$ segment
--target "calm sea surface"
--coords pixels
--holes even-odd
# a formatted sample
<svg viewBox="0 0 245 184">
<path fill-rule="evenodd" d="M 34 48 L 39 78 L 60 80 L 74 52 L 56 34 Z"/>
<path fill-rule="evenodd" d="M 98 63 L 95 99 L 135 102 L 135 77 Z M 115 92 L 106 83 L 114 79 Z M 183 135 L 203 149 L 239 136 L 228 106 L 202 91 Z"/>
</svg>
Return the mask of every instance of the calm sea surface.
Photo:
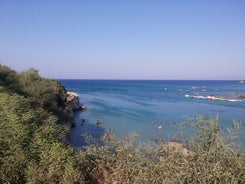
<svg viewBox="0 0 245 184">
<path fill-rule="evenodd" d="M 130 132 L 134 131 L 139 135 L 139 139 L 145 142 L 156 139 L 160 139 L 169 140 L 177 135 L 177 129 L 179 125 L 185 123 L 187 134 L 189 134 L 188 129 L 189 123 L 188 118 L 192 118 L 198 115 L 202 115 L 206 117 L 214 116 L 218 114 L 219 116 L 221 127 L 225 129 L 229 127 L 234 119 L 245 126 L 245 102 L 234 102 L 215 100 L 188 98 L 185 97 L 186 93 L 192 96 L 202 95 L 200 96 L 213 96 L 231 98 L 237 99 L 236 94 L 245 94 L 245 84 L 240 84 L 239 81 L 176 81 L 172 80 L 168 81 L 148 80 L 60 80 L 66 87 L 67 91 L 72 91 L 80 94 L 80 102 L 88 107 L 88 111 L 77 112 L 73 122 L 77 125 L 71 131 L 71 144 L 74 146 L 81 146 L 86 144 L 83 138 L 84 135 L 91 135 L 98 139 L 109 129 L 117 136 L 122 137 L 127 136 Z M 241 135 L 239 139 L 241 142 L 245 142 L 245 135 Z M 101 125 L 97 126 L 94 124 L 97 120 L 101 121 Z"/>
</svg>

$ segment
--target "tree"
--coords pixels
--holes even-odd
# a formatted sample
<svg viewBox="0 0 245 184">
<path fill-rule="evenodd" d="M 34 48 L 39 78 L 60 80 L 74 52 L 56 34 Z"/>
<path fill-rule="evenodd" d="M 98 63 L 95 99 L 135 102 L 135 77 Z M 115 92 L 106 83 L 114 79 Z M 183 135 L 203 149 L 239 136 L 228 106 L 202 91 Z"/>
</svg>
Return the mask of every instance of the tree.
<svg viewBox="0 0 245 184">
<path fill-rule="evenodd" d="M 27 97 L 31 98 L 36 106 L 41 107 L 42 107 L 50 112 L 57 114 L 57 113 L 61 113 L 64 109 L 66 105 L 66 92 L 65 88 L 62 84 L 55 80 L 50 79 L 46 79 L 39 76 L 38 71 L 33 69 L 28 70 L 19 74 L 20 80 L 20 84 L 23 90 Z"/>
<path fill-rule="evenodd" d="M 18 79 L 17 73 L 15 71 L 8 67 L 0 64 L 0 86 L 3 86 L 8 90 L 16 92 L 21 93 L 21 92 Z"/>
</svg>

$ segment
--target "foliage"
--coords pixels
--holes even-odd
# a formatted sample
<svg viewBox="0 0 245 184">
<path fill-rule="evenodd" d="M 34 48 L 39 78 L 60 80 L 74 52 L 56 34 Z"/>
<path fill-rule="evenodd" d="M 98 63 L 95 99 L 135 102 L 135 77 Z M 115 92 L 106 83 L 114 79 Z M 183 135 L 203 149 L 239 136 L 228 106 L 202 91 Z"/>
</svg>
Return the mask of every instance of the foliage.
<svg viewBox="0 0 245 184">
<path fill-rule="evenodd" d="M 45 79 L 39 76 L 37 71 L 33 69 L 23 73 L 18 74 L 7 67 L 0 65 L 0 161 L 0 183 L 14 183 L 18 184 L 27 183 L 31 184 L 38 183 L 60 183 L 64 184 L 77 183 L 109 183 L 128 183 L 132 184 L 145 183 L 184 183 L 201 183 L 245 183 L 245 151 L 234 142 L 234 138 L 245 129 L 234 121 L 230 129 L 224 130 L 220 128 L 218 116 L 207 119 L 199 116 L 192 120 L 194 127 L 193 139 L 183 140 L 183 142 L 188 141 L 188 150 L 187 154 L 183 154 L 183 152 L 175 147 L 171 147 L 167 144 L 136 144 L 137 136 L 133 133 L 125 139 L 120 139 L 108 133 L 103 146 L 92 145 L 80 150 L 76 150 L 61 142 L 66 132 L 65 127 L 58 123 L 59 119 L 57 115 L 62 114 L 65 104 L 65 90 L 63 86 L 55 80 Z"/>
<path fill-rule="evenodd" d="M 17 74 L 15 71 L 8 67 L 0 64 L 0 86 L 4 86 L 7 90 L 14 91 L 21 93 L 20 88 L 19 90 L 19 86 Z"/>
<path fill-rule="evenodd" d="M 35 107 L 41 107 L 45 109 L 50 112 L 52 112 L 57 115 L 61 115 L 62 111 L 66 108 L 66 90 L 64 86 L 59 82 L 55 80 L 51 79 L 47 79 L 40 77 L 37 70 L 31 68 L 30 70 L 21 73 L 17 73 L 13 70 L 6 66 L 0 65 L 0 83 L 1 89 L 3 86 L 5 90 L 23 95 L 31 99 Z"/>
<path fill-rule="evenodd" d="M 199 128 L 197 132 L 189 146 L 191 150 L 188 154 L 184 154 L 176 148 L 171 148 L 166 144 L 154 145 L 140 145 L 135 148 L 134 141 L 134 136 L 126 140 L 121 140 L 112 136 L 109 143 L 102 147 L 90 146 L 85 153 L 78 153 L 81 155 L 79 159 L 84 166 L 81 166 L 83 173 L 86 173 L 89 177 L 88 183 L 157 183 L 201 183 L 245 183 L 245 151 L 241 149 L 237 149 L 233 141 L 224 138 L 242 129 L 233 124 L 232 131 L 222 133 L 219 129 L 219 123 L 217 117 L 206 119 L 199 117 L 198 116 L 194 125 Z"/>
<path fill-rule="evenodd" d="M 73 154 L 73 150 L 61 142 L 66 132 L 66 128 L 58 123 L 58 118 L 53 115 L 57 112 L 62 113 L 65 106 L 66 98 L 65 89 L 58 81 L 41 78 L 35 70 L 31 70 L 20 74 L 18 74 L 7 67 L 1 66 L 0 71 L 1 80 L 0 87 L 0 146 L 0 183 L 74 183 L 83 180 L 81 173 L 77 172 L 77 163 Z"/>
<path fill-rule="evenodd" d="M 55 80 L 49 79 L 45 79 L 39 76 L 38 71 L 34 69 L 30 69 L 29 71 L 23 72 L 19 74 L 20 84 L 22 89 L 28 97 L 32 99 L 33 103 L 38 107 L 41 107 L 51 112 L 60 112 L 65 109 L 66 103 L 66 91 L 63 85 L 57 81 Z"/>
<path fill-rule="evenodd" d="M 61 143 L 60 140 L 64 133 L 64 130 L 61 125 L 57 124 L 57 118 L 41 108 L 33 109 L 31 106 L 31 101 L 21 96 L 14 94 L 10 95 L 6 93 L 1 93 L 0 108 L 0 142 L 1 146 L 0 153 L 1 158 L 0 161 L 0 176 L 2 183 L 25 183 L 26 181 L 32 183 L 41 183 L 38 181 L 42 181 L 45 183 L 56 183 L 55 181 L 60 181 L 70 179 L 69 172 L 75 175 L 75 180 L 81 176 L 75 172 L 74 161 L 71 156 L 72 154 L 72 150 Z M 38 175 L 40 177 L 33 177 L 31 173 L 36 172 L 46 177 Z M 67 171 L 66 166 L 71 168 L 74 170 Z"/>
</svg>

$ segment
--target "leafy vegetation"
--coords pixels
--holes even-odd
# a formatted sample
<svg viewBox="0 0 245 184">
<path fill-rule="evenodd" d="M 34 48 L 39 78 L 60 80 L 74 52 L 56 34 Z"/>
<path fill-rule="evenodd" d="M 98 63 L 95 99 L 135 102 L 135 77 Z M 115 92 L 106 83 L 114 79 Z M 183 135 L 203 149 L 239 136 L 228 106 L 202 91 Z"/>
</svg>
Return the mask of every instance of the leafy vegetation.
<svg viewBox="0 0 245 184">
<path fill-rule="evenodd" d="M 15 71 L 10 68 L 6 66 L 4 66 L 0 64 L 0 86 L 5 88 L 5 89 L 9 91 L 13 91 L 19 93 L 21 93 L 19 86 L 17 74 Z"/>
<path fill-rule="evenodd" d="M 187 155 L 179 149 L 163 143 L 158 144 L 152 143 L 150 144 L 138 145 L 136 134 L 132 133 L 127 139 L 119 139 L 112 135 L 108 134 L 103 146 L 91 145 L 84 150 L 76 150 L 65 144 L 61 141 L 67 130 L 65 126 L 60 123 L 65 116 L 64 113 L 66 101 L 66 92 L 64 87 L 55 80 L 45 79 L 39 76 L 37 71 L 32 69 L 26 72 L 18 73 L 5 66 L 0 65 L 0 183 L 14 183 L 18 184 L 27 183 L 61 183 L 65 184 L 76 183 L 128 183 L 132 184 L 145 183 L 220 183 L 245 183 L 245 153 L 244 149 L 239 148 L 234 139 L 244 128 L 234 121 L 232 127 L 227 130 L 220 129 L 218 116 L 207 119 L 199 116 L 192 120 L 194 130 L 192 139 L 182 140 L 188 149 Z"/>
<path fill-rule="evenodd" d="M 172 147 L 168 144 L 163 143 L 159 145 L 151 144 L 135 146 L 135 142 L 136 138 L 135 133 L 131 135 L 128 140 L 121 140 L 112 136 L 107 144 L 102 147 L 90 146 L 85 153 L 80 153 L 80 159 L 86 166 L 86 170 L 91 179 L 90 183 L 158 183 L 201 183 L 245 183 L 245 154 L 244 150 L 238 149 L 237 145 L 232 140 L 232 136 L 243 130 L 234 122 L 233 127 L 226 132 L 219 131 L 219 125 L 218 118 L 214 117 L 209 119 L 205 119 L 200 116 L 195 119 L 194 125 L 197 129 L 196 134 L 188 145 L 190 150 L 185 154 L 177 147 Z"/>
<path fill-rule="evenodd" d="M 29 71 L 23 72 L 19 74 L 19 83 L 26 96 L 30 98 L 37 107 L 41 107 L 45 109 L 50 112 L 59 112 L 63 110 L 64 110 L 65 106 L 66 98 L 66 91 L 64 87 L 58 81 L 49 79 L 45 79 L 41 77 L 38 75 L 38 71 L 34 69 L 30 69 Z"/>
<path fill-rule="evenodd" d="M 59 111 L 60 115 L 65 108 L 65 97 L 66 92 L 63 86 L 56 81 L 48 79 L 41 78 L 36 71 L 31 70 L 18 74 L 7 67 L 1 65 L 0 70 L 5 72 L 3 76 L 1 73 L 0 104 L 0 183 L 73 183 L 77 181 L 82 181 L 82 175 L 77 172 L 75 158 L 72 149 L 61 142 L 66 132 L 66 127 L 60 124 L 59 116 L 55 116 Z M 15 76 L 14 80 L 10 79 Z"/>
</svg>

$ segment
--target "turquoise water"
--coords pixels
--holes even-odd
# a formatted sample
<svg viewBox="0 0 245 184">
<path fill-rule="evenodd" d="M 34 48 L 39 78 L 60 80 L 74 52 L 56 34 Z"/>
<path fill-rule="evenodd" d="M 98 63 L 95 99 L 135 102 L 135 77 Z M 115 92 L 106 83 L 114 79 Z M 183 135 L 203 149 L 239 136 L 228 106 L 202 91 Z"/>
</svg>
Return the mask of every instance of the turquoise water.
<svg viewBox="0 0 245 184">
<path fill-rule="evenodd" d="M 182 123 L 186 123 L 187 127 L 190 126 L 188 118 L 194 117 L 198 114 L 207 117 L 213 116 L 219 113 L 221 127 L 225 129 L 230 126 L 234 119 L 245 126 L 245 102 L 234 102 L 204 99 L 186 98 L 185 95 L 187 94 L 191 95 L 214 96 L 230 98 L 236 98 L 236 93 L 245 94 L 245 84 L 240 84 L 239 81 L 161 81 L 127 80 L 59 80 L 65 85 L 67 90 L 75 92 L 79 94 L 81 103 L 87 106 L 89 110 L 77 112 L 73 122 L 77 125 L 71 131 L 71 144 L 74 146 L 81 146 L 86 144 L 83 138 L 84 134 L 90 135 L 99 140 L 109 128 L 116 136 L 123 137 L 127 136 L 130 132 L 135 131 L 138 135 L 139 140 L 147 142 L 151 140 L 160 139 L 169 140 L 177 135 L 177 127 Z M 245 142 L 245 136 L 241 134 L 240 141 Z M 98 126 L 94 124 L 98 119 L 102 124 Z"/>
</svg>

